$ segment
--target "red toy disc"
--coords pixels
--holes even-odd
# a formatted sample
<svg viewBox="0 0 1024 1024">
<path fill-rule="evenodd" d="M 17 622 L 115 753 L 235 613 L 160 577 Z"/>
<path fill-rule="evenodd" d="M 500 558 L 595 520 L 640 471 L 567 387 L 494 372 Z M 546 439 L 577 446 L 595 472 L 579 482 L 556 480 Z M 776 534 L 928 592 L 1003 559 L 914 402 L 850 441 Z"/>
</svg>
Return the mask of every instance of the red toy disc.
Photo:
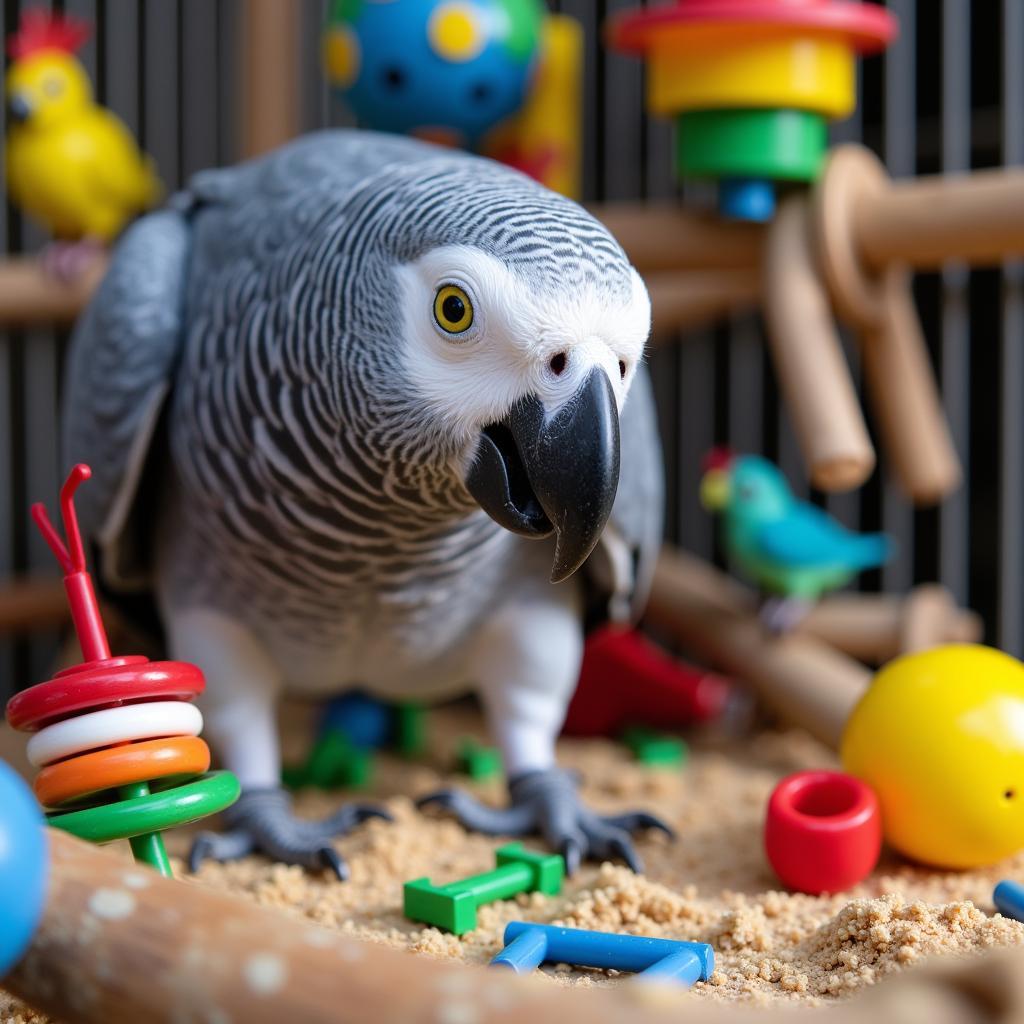
<svg viewBox="0 0 1024 1024">
<path fill-rule="evenodd" d="M 8 723 L 16 730 L 34 732 L 53 722 L 78 713 L 152 699 L 192 701 L 204 690 L 203 674 L 196 666 L 181 662 L 151 662 L 141 657 L 129 657 L 85 664 L 58 674 L 52 680 L 37 685 L 14 696 L 7 704 L 6 712 Z"/>
<path fill-rule="evenodd" d="M 882 49 L 896 37 L 898 26 L 896 19 L 885 9 L 874 4 L 825 0 L 678 0 L 675 5 L 625 11 L 610 19 L 608 29 L 609 42 L 615 49 L 642 54 L 649 50 L 660 32 L 668 28 L 700 24 L 742 23 L 754 26 L 773 26 L 803 28 L 818 33 L 843 36 L 857 52 L 872 53 Z"/>
<path fill-rule="evenodd" d="M 790 888 L 815 895 L 840 892 L 862 881 L 873 869 L 879 858 L 882 842 L 881 814 L 876 794 L 865 782 L 846 774 L 833 771 L 803 771 L 783 779 L 772 793 L 767 808 L 764 837 L 767 856 L 777 875 Z"/>
</svg>

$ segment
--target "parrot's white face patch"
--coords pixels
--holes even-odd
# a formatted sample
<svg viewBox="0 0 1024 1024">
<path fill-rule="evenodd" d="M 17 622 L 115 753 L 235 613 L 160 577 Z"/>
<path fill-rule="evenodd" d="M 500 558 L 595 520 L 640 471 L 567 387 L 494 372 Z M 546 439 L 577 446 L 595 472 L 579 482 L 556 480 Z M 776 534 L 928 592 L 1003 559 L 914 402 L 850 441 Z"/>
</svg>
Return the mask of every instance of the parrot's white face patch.
<svg viewBox="0 0 1024 1024">
<path fill-rule="evenodd" d="M 620 412 L 650 331 L 650 302 L 645 286 L 634 270 L 629 301 L 596 284 L 578 288 L 560 288 L 557 280 L 539 286 L 476 247 L 447 246 L 430 251 L 418 260 L 395 269 L 405 327 L 401 349 L 407 378 L 471 453 L 482 427 L 503 417 L 520 397 L 536 395 L 551 415 L 572 397 L 591 369 L 601 366 L 611 382 Z M 460 334 L 444 330 L 434 312 L 439 290 L 453 286 L 468 298 L 472 311 L 472 325 Z"/>
</svg>

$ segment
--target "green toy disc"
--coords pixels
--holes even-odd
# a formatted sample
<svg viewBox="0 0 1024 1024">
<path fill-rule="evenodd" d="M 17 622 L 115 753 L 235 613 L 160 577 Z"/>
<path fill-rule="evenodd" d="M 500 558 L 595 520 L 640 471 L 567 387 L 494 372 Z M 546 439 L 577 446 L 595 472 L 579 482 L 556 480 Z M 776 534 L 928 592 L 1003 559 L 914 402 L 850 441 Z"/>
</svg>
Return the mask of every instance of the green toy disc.
<svg viewBox="0 0 1024 1024">
<path fill-rule="evenodd" d="M 801 110 L 751 110 L 692 110 L 678 116 L 676 136 L 676 171 L 682 177 L 705 178 L 760 178 L 797 181 L 812 181 L 819 175 L 827 147 L 827 123 L 821 115 Z"/>
<path fill-rule="evenodd" d="M 240 795 L 240 783 L 231 772 L 217 771 L 204 774 L 185 784 L 110 804 L 71 811 L 48 816 L 48 824 L 88 841 L 101 844 L 177 827 L 218 812 L 234 803 Z"/>
</svg>

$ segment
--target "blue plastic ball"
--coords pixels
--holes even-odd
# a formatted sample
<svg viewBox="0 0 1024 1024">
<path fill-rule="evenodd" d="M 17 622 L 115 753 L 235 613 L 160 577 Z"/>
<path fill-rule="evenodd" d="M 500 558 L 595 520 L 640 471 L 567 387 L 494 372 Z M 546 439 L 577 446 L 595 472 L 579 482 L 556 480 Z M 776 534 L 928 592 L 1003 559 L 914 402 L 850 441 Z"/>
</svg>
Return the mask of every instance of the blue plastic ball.
<svg viewBox="0 0 1024 1024">
<path fill-rule="evenodd" d="M 537 54 L 544 9 L 538 0 L 335 0 L 324 38 L 324 53 L 328 79 L 339 89 L 364 128 L 415 135 L 473 148 L 486 133 L 520 109 L 528 93 Z"/>
<path fill-rule="evenodd" d="M 18 962 L 31 940 L 43 911 L 48 870 L 48 852 L 44 818 L 36 801 L 29 788 L 10 766 L 0 760 L 0 979 Z"/>
<path fill-rule="evenodd" d="M 393 713 L 388 705 L 362 692 L 354 691 L 333 700 L 327 705 L 320 731 L 335 730 L 341 731 L 356 748 L 367 750 L 382 748 L 392 737 Z"/>
</svg>

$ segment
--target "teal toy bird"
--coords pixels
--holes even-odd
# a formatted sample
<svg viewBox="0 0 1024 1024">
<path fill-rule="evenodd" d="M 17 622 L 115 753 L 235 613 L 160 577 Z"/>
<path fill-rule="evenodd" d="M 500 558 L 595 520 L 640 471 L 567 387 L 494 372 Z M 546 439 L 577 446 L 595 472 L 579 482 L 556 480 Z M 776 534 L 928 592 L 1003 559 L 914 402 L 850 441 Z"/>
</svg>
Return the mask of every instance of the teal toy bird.
<svg viewBox="0 0 1024 1024">
<path fill-rule="evenodd" d="M 884 534 L 858 534 L 848 530 L 820 508 L 795 498 L 780 470 L 768 460 L 754 455 L 737 456 L 718 448 L 708 456 L 701 485 L 701 501 L 707 509 L 722 512 L 722 533 L 727 554 L 743 574 L 771 597 L 762 608 L 762 619 L 771 630 L 782 633 L 796 624 L 822 594 L 843 586 L 863 571 L 884 564 L 893 554 L 893 542 Z"/>
</svg>

